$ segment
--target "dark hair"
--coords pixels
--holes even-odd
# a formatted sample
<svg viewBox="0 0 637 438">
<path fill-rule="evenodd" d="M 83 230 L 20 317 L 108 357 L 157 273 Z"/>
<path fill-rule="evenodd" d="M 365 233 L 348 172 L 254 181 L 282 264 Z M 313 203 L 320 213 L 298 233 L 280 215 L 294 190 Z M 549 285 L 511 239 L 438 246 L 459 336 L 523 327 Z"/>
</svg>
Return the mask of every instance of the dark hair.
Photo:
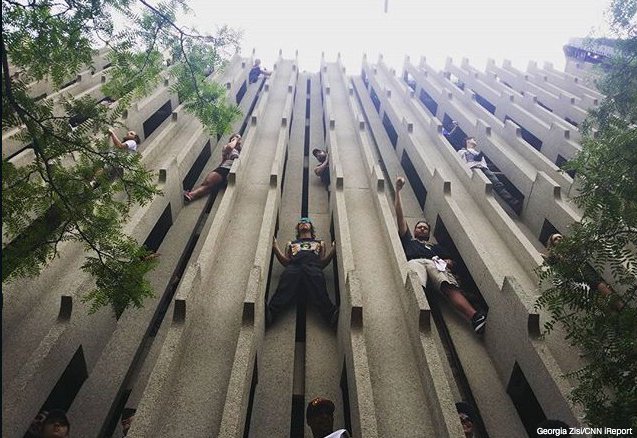
<svg viewBox="0 0 637 438">
<path fill-rule="evenodd" d="M 53 410 L 49 411 L 46 417 L 42 423 L 43 425 L 47 424 L 51 424 L 57 422 L 68 427 L 70 432 L 70 424 L 66 415 L 65 411 L 58 409 Z"/>
<path fill-rule="evenodd" d="M 331 400 L 320 397 L 317 397 L 308 403 L 306 410 L 306 420 L 309 420 L 317 415 L 324 414 L 333 415 L 335 409 L 335 405 Z"/>
<path fill-rule="evenodd" d="M 462 401 L 455 404 L 458 414 L 464 414 L 468 416 L 471 421 L 475 423 L 476 421 L 476 415 L 475 410 L 472 405 L 466 402 Z"/>
<path fill-rule="evenodd" d="M 427 225 L 429 231 L 431 231 L 431 226 L 427 220 L 422 219 L 418 221 L 417 221 L 415 225 L 414 226 L 415 229 L 419 224 L 424 223 L 426 225 Z"/>
<path fill-rule="evenodd" d="M 311 227 L 310 226 L 310 231 L 312 239 L 315 239 L 316 237 L 315 233 L 315 229 L 312 223 L 313 222 L 309 222 Z M 300 239 L 299 224 L 303 222 L 301 222 L 299 221 L 296 226 L 295 228 L 296 230 L 296 238 L 297 240 Z"/>
<path fill-rule="evenodd" d="M 468 136 L 463 139 L 462 146 L 463 148 L 467 146 L 466 145 L 467 141 L 471 139 L 475 139 L 475 137 L 473 136 Z"/>
<path fill-rule="evenodd" d="M 134 137 L 135 142 L 138 144 L 142 143 L 141 142 L 141 140 L 139 136 L 139 135 L 136 134 Z"/>
<path fill-rule="evenodd" d="M 317 152 L 323 152 L 323 150 L 319 148 L 314 148 L 312 151 L 312 156 L 313 154 L 316 158 Z"/>
</svg>

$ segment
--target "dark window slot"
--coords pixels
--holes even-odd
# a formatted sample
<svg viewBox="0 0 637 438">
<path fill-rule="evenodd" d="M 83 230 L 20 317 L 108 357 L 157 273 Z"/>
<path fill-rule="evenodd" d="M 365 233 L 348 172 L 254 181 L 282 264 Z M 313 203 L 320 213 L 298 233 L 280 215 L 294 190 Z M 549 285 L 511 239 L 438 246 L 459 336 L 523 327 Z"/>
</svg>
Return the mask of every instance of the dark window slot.
<svg viewBox="0 0 637 438">
<path fill-rule="evenodd" d="M 108 415 L 107 420 L 100 432 L 99 436 L 110 437 L 114 434 L 118 424 L 125 411 L 136 411 L 133 409 L 126 409 L 126 404 L 132 392 L 131 388 L 118 393 L 117 397 L 112 407 L 113 411 Z"/>
<path fill-rule="evenodd" d="M 158 251 L 159 248 L 168 231 L 173 224 L 172 219 L 171 206 L 172 205 L 168 204 L 164 211 L 157 221 L 151 232 L 149 234 L 144 243 L 144 246 L 148 249 L 154 252 Z"/>
<path fill-rule="evenodd" d="M 560 168 L 562 169 L 569 161 L 564 157 L 562 155 L 558 154 L 556 161 L 556 165 Z M 575 178 L 576 172 L 574 169 L 568 169 L 570 170 L 565 170 L 565 171 L 571 178 Z"/>
<path fill-rule="evenodd" d="M 434 117 L 436 116 L 437 112 L 438 105 L 435 101 L 426 91 L 421 89 L 421 91 L 419 97 L 420 100 L 423 104 L 430 112 Z"/>
<path fill-rule="evenodd" d="M 40 409 L 40 411 L 44 410 L 49 411 L 53 409 L 59 409 L 68 411 L 85 380 L 88 378 L 87 366 L 83 352 L 82 346 L 79 346 L 66 368 L 46 400 Z"/>
<path fill-rule="evenodd" d="M 308 100 L 311 94 L 311 79 L 308 78 L 306 82 L 306 93 Z"/>
<path fill-rule="evenodd" d="M 521 128 L 521 135 L 524 140 L 537 150 L 540 151 L 542 146 L 542 141 L 515 121 L 515 120 L 508 116 L 505 116 L 505 121 L 510 120 Z"/>
<path fill-rule="evenodd" d="M 406 71 L 405 70 L 403 77 L 404 82 L 407 84 L 412 91 L 416 91 L 417 86 L 416 81 L 411 74 Z"/>
<path fill-rule="evenodd" d="M 373 87 L 371 87 L 370 90 L 370 96 L 373 104 L 378 113 L 380 114 L 380 109 L 381 103 L 378 96 Z"/>
<path fill-rule="evenodd" d="M 509 383 L 507 387 L 507 391 L 529 436 L 535 436 L 536 429 L 540 423 L 547 419 L 545 414 L 540 405 L 534 393 L 518 363 L 516 362 L 513 369 Z"/>
<path fill-rule="evenodd" d="M 346 362 L 344 359 L 343 363 L 341 377 L 340 382 L 340 386 L 343 404 L 343 413 L 345 429 L 353 436 L 352 432 L 351 417 L 351 411 L 349 395 L 349 390 L 347 376 Z"/>
<path fill-rule="evenodd" d="M 60 87 L 60 90 L 64 89 L 78 82 L 78 78 L 77 75 L 74 79 L 64 84 Z"/>
<path fill-rule="evenodd" d="M 496 107 L 490 102 L 488 100 L 477 93 L 475 93 L 476 102 L 479 104 L 489 112 L 492 114 L 495 114 Z"/>
<path fill-rule="evenodd" d="M 47 93 L 43 93 L 38 96 L 34 98 L 34 102 L 36 102 L 43 99 L 47 97 Z"/>
<path fill-rule="evenodd" d="M 509 83 L 505 81 L 501 81 L 502 84 L 511 89 L 513 89 L 513 88 Z"/>
<path fill-rule="evenodd" d="M 248 110 L 245 114 L 246 114 L 246 116 L 239 130 L 239 134 L 243 136 L 246 129 L 247 129 L 247 125 L 250 119 L 250 114 L 252 114 L 256 105 L 258 100 L 258 96 L 259 96 L 263 88 L 265 81 L 261 81 L 259 87 L 259 88 L 253 100 L 252 101 Z"/>
<path fill-rule="evenodd" d="M 394 148 L 395 149 L 397 145 L 398 135 L 393 125 L 388 117 L 386 113 L 383 116 L 383 125 L 392 144 Z"/>
<path fill-rule="evenodd" d="M 172 113 L 172 105 L 170 100 L 169 100 L 160 108 L 143 123 L 144 138 L 148 138 Z"/>
<path fill-rule="evenodd" d="M 364 84 L 366 88 L 369 88 L 369 80 L 367 75 L 365 71 L 363 69 L 361 72 L 361 77 Z"/>
<path fill-rule="evenodd" d="M 306 119 L 309 119 L 310 111 L 310 96 L 308 93 L 306 100 L 305 109 Z"/>
<path fill-rule="evenodd" d="M 572 126 L 577 127 L 579 126 L 579 124 L 571 119 L 567 117 L 565 117 L 565 121 L 572 125 Z"/>
<path fill-rule="evenodd" d="M 561 233 L 546 219 L 545 219 L 540 233 L 539 240 L 543 245 L 546 245 L 546 243 L 549 237 L 550 236 L 557 233 Z"/>
<path fill-rule="evenodd" d="M 247 90 L 247 81 L 244 81 L 238 91 L 235 98 L 237 106 L 239 103 L 240 105 L 240 103 L 244 96 Z"/>
<path fill-rule="evenodd" d="M 33 148 L 33 143 L 30 143 L 25 146 L 19 149 L 10 155 L 5 158 L 6 161 L 10 161 L 13 158 L 21 153 L 25 150 L 28 149 Z"/>
<path fill-rule="evenodd" d="M 202 150 L 197 158 L 189 170 L 182 182 L 182 187 L 184 190 L 188 190 L 192 189 L 195 185 L 199 176 L 202 172 L 204 168 L 209 160 L 211 156 L 211 144 L 209 140 L 204 146 Z"/>
<path fill-rule="evenodd" d="M 453 120 L 446 112 L 443 117 L 443 125 L 444 129 L 448 132 L 453 132 L 452 134 L 446 137 L 454 149 L 457 151 L 464 147 L 464 141 L 467 136 L 465 132 L 458 125 L 454 131 Z"/>
<path fill-rule="evenodd" d="M 108 62 L 110 63 L 108 63 L 105 65 L 104 66 L 102 69 L 104 70 L 112 66 L 112 63 Z"/>
<path fill-rule="evenodd" d="M 249 395 L 249 399 L 244 427 L 244 433 L 243 437 L 248 438 L 250 435 L 250 427 L 256 389 L 258 382 L 258 361 L 256 356 L 255 359 L 253 369 L 253 373 L 251 381 L 251 385 Z"/>
<path fill-rule="evenodd" d="M 63 212 L 55 205 L 49 208 L 45 214 L 37 218 L 19 235 L 11 242 L 2 249 L 2 277 L 3 281 L 18 267 L 17 263 L 25 254 L 29 254 L 43 244 L 49 238 L 51 234 L 61 226 L 63 219 Z"/>
<path fill-rule="evenodd" d="M 401 160 L 401 164 L 405 172 L 405 174 L 415 194 L 422 209 L 424 209 L 424 207 L 427 195 L 427 191 L 409 157 L 406 151 L 403 151 Z"/>
<path fill-rule="evenodd" d="M 536 100 L 536 103 L 541 107 L 550 112 L 553 112 L 553 110 L 541 102 L 542 101 Z"/>
<path fill-rule="evenodd" d="M 305 407 L 304 394 L 299 395 L 294 394 L 292 400 L 291 418 L 290 427 L 290 438 L 303 438 L 304 436 Z"/>
<path fill-rule="evenodd" d="M 475 308 L 479 308 L 488 311 L 488 305 L 481 294 L 458 250 L 440 216 L 437 216 L 433 234 L 437 242 L 445 247 L 450 253 L 454 262 L 455 268 L 455 272 L 462 280 L 462 287 L 468 300 Z"/>
</svg>

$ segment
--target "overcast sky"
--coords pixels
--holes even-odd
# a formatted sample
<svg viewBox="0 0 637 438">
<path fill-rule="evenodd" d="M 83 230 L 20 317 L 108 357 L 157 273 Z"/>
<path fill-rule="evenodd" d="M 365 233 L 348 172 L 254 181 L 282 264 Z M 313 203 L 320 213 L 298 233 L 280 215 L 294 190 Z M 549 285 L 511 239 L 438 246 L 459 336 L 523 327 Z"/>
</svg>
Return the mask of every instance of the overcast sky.
<svg viewBox="0 0 637 438">
<path fill-rule="evenodd" d="M 233 0 L 221 2 L 208 0 L 188 0 L 195 14 L 182 19 L 184 24 L 195 24 L 200 30 L 213 32 L 217 26 L 224 24 L 243 30 L 242 53 L 248 57 L 254 47 L 266 68 L 271 68 L 281 48 L 285 58 L 292 58 L 298 48 L 300 70 L 319 71 L 321 52 L 325 52 L 326 61 L 334 61 L 338 52 L 342 53 L 343 61 L 349 70 L 359 70 L 363 52 L 374 62 L 381 52 L 386 62 L 400 71 L 405 55 L 410 55 L 413 63 L 417 63 L 420 56 L 426 56 L 428 62 L 436 68 L 441 68 L 449 55 L 458 64 L 463 56 L 469 58 L 471 64 L 483 71 L 487 58 L 492 57 L 499 64 L 505 59 L 510 59 L 516 67 L 524 71 L 529 60 L 553 62 L 556 68 L 562 69 L 564 65 L 562 47 L 570 37 L 585 37 L 594 29 L 602 33 L 609 0 L 388 0 L 388 13 L 384 12 L 385 0 Z"/>
</svg>

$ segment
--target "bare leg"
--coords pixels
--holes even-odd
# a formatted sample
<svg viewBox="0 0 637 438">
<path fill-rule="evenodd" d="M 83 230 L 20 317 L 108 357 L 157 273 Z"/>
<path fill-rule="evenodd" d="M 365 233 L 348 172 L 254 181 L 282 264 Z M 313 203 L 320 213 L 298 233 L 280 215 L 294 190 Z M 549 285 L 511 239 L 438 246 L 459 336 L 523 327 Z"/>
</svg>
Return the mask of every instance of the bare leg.
<svg viewBox="0 0 637 438">
<path fill-rule="evenodd" d="M 451 303 L 455 309 L 459 311 L 466 319 L 470 321 L 475 314 L 476 310 L 469 302 L 462 293 L 461 290 L 455 287 L 448 284 L 443 284 L 441 287 L 442 291 L 448 298 Z"/>
<path fill-rule="evenodd" d="M 196 189 L 192 191 L 188 192 L 188 194 L 192 201 L 211 192 L 217 187 L 223 183 L 223 176 L 218 173 L 213 171 L 208 174 L 200 186 Z"/>
</svg>

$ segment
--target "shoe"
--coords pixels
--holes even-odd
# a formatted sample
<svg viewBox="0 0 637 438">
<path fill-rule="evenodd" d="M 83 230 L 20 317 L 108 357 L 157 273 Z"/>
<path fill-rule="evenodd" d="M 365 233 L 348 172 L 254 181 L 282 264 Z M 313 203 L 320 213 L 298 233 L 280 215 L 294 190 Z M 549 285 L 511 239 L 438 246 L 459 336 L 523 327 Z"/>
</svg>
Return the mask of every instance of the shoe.
<svg viewBox="0 0 637 438">
<path fill-rule="evenodd" d="M 487 318 L 486 314 L 483 313 L 479 311 L 474 314 L 474 315 L 471 320 L 472 327 L 476 334 L 480 335 L 484 333 Z"/>
<path fill-rule="evenodd" d="M 193 200 L 192 197 L 188 191 L 185 191 L 183 194 L 184 201 L 187 203 L 191 202 Z"/>
</svg>

